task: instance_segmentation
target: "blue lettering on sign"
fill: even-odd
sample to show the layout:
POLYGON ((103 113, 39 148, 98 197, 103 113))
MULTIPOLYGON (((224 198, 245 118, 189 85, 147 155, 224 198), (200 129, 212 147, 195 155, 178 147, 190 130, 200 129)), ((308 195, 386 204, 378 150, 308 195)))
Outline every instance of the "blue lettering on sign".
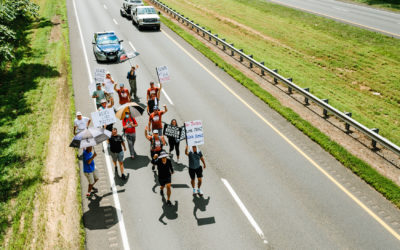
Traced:
POLYGON ((196 133, 195 138, 203 138, 204 137, 203 134, 197 134, 196 133))

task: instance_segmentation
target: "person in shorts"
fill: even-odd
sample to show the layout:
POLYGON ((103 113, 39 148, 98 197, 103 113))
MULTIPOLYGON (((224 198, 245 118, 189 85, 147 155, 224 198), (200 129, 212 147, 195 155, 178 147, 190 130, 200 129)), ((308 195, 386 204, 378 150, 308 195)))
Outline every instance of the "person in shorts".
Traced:
POLYGON ((195 196, 197 192, 198 196, 203 196, 203 193, 200 188, 202 184, 203 172, 204 167, 205 170, 206 166, 205 161, 203 155, 200 150, 197 149, 197 146, 192 146, 192 150, 188 151, 188 146, 186 146, 185 150, 185 154, 188 155, 189 161, 189 173, 193 190, 193 196, 195 196), (197 190, 196 192, 195 184, 195 180, 196 176, 198 181, 197 186, 197 190), (203 163, 203 167, 202 169, 202 166, 201 168, 200 161, 203 163))
POLYGON ((171 200, 170 202, 171 190, 171 175, 175 173, 174 172, 172 165, 171 160, 167 158, 168 154, 164 151, 160 151, 162 152, 158 155, 159 154, 154 154, 153 159, 155 162, 157 166, 158 174, 158 179, 160 186, 160 194, 164 196, 164 194, 163 190, 166 185, 167 191, 167 205, 172 205, 171 200))
POLYGON ((108 140, 110 148, 110 154, 113 161, 115 168, 115 172, 117 176, 118 174, 117 165, 117 161, 118 161, 120 168, 121 173, 121 177, 124 181, 126 178, 124 171, 123 161, 124 155, 124 151, 126 151, 126 147, 122 136, 117 133, 117 128, 113 128, 112 130, 112 134, 109 140, 108 140), (123 146, 123 151, 122 149, 123 146))
POLYGON ((92 98, 96 98, 96 105, 97 109, 100 108, 101 104, 101 101, 107 97, 105 97, 105 93, 102 89, 101 83, 97 83, 96 86, 96 92, 95 90, 92 94, 92 98))
POLYGON ((97 190, 94 186, 94 184, 99 180, 98 176, 97 171, 95 168, 95 164, 94 159, 97 155, 96 152, 92 153, 93 147, 87 147, 83 152, 83 168, 84 174, 86 177, 89 183, 88 187, 88 191, 86 195, 88 197, 92 196, 91 195, 92 190, 97 191, 97 190))

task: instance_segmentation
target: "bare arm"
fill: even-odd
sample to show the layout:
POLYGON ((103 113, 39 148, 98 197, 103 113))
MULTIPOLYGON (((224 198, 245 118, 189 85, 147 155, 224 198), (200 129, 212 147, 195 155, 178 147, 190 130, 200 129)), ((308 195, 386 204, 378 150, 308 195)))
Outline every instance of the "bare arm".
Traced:
POLYGON ((114 89, 117 93, 118 89, 117 91, 117 85, 115 83, 114 88, 114 89))
POLYGON ((165 114, 168 110, 167 105, 164 104, 164 112, 165 114))
POLYGON ((76 130, 77 126, 74 126, 74 131, 73 132, 75 136, 76 134, 76 130))
POLYGON ((124 142, 122 142, 122 145, 124 149, 124 151, 126 151, 126 147, 124 142))
POLYGON ((188 148, 188 146, 186 144, 185 153, 187 155, 189 155, 188 148))
POLYGON ((88 128, 91 122, 91 119, 89 119, 87 123, 87 128, 88 128))
POLYGON ((93 160, 97 155, 95 151, 93 155, 87 162, 89 164, 91 164, 93 160))
POLYGON ((203 168, 205 169, 206 168, 206 164, 203 156, 202 158, 201 156, 200 160, 201 160, 203 164, 203 168))

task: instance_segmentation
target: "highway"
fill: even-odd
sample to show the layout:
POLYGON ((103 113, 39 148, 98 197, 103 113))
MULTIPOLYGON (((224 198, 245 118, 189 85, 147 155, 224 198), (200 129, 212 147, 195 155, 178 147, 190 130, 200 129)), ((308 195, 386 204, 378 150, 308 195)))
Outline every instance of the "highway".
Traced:
POLYGON ((396 13, 365 6, 334 0, 268 0, 268 1, 289 7, 295 8, 301 10, 347 23, 360 27, 382 33, 395 38, 400 38, 400 13, 396 13))
MULTIPOLYGON (((168 110, 162 121, 169 122, 174 117, 181 126, 184 121, 202 120, 204 125, 205 143, 201 148, 207 162, 203 186, 204 198, 193 198, 187 167, 188 161, 183 153, 185 144, 181 142, 182 159, 179 164, 174 163, 175 173, 172 178, 172 207, 163 204, 149 161, 149 142, 144 139, 144 131, 148 118, 146 114, 138 118, 137 137, 135 147, 138 156, 133 160, 129 159, 129 151, 125 152, 125 165, 129 178, 126 182, 113 175, 108 155, 101 152, 101 146, 95 147, 99 155, 95 160, 101 174, 97 195, 91 201, 85 198, 87 182, 81 172, 82 196, 87 249, 312 249, 400 249, 400 214, 397 208, 344 167, 337 161, 232 78, 163 25, 160 32, 140 31, 129 21, 118 14, 123 1, 97 0, 67 0, 72 66, 72 73, 76 110, 87 116, 96 109, 88 90, 88 85, 96 67, 103 67, 110 71, 117 83, 127 83, 126 74, 130 67, 128 62, 120 64, 97 64, 92 51, 92 38, 94 31, 115 30, 127 50, 136 50, 141 54, 132 60, 134 64, 138 64, 138 92, 141 102, 145 104, 145 94, 151 80, 156 80, 155 66, 168 65, 172 80, 164 86, 164 91, 161 96, 161 104, 167 104, 168 110)), ((115 125, 121 132, 121 125, 119 121, 115 125)))

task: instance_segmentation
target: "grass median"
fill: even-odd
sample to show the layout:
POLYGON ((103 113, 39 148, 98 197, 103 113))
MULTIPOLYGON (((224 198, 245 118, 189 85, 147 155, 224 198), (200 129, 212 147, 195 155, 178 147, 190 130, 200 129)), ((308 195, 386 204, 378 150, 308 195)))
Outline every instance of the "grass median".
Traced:
MULTIPOLYGON (((29 46, 17 48, 17 58, 0 71, 0 187, 1 191, 0 204, 0 248, 13 249, 23 249, 35 246, 40 248, 40 244, 31 242, 34 235, 39 241, 43 241, 45 232, 43 216, 47 211, 40 211, 44 206, 40 203, 43 198, 40 194, 41 188, 48 184, 43 178, 47 153, 50 128, 53 121, 53 114, 60 78, 66 79, 70 88, 70 98, 73 98, 72 82, 69 50, 68 27, 65 1, 53 0, 34 0, 40 7, 38 20, 34 22, 27 28, 26 33, 29 46), (33 224, 39 223, 37 230, 33 230, 33 224), (34 216, 39 218, 38 222, 33 221, 34 216)), ((64 107, 69 113, 72 102, 64 107)), ((64 131, 70 134, 72 131, 64 131)))
POLYGON ((166 17, 161 16, 162 22, 208 58, 215 63, 222 69, 280 114, 300 130, 337 159, 344 165, 383 195, 400 209, 400 188, 394 182, 379 174, 376 170, 366 163, 351 154, 345 149, 302 118, 292 110, 284 106, 274 97, 265 90, 261 88, 258 84, 244 75, 244 74, 222 59, 202 43, 186 31, 166 17))
POLYGON ((208 0, 164 0, 163 2, 209 29, 215 34, 231 43, 248 54, 252 54, 256 60, 265 62, 266 67, 277 69, 281 75, 292 78, 295 83, 304 88, 309 87, 312 93, 322 99, 329 99, 329 103, 341 111, 352 112, 353 118, 370 128, 379 128, 381 134, 396 144, 400 145, 400 40, 307 13, 270 3, 263 0, 222 0, 218 1, 208 0))
POLYGON ((397 12, 400 12, 400 1, 398 0, 341 0, 345 2, 350 2, 359 3, 361 4, 384 9, 397 12))

